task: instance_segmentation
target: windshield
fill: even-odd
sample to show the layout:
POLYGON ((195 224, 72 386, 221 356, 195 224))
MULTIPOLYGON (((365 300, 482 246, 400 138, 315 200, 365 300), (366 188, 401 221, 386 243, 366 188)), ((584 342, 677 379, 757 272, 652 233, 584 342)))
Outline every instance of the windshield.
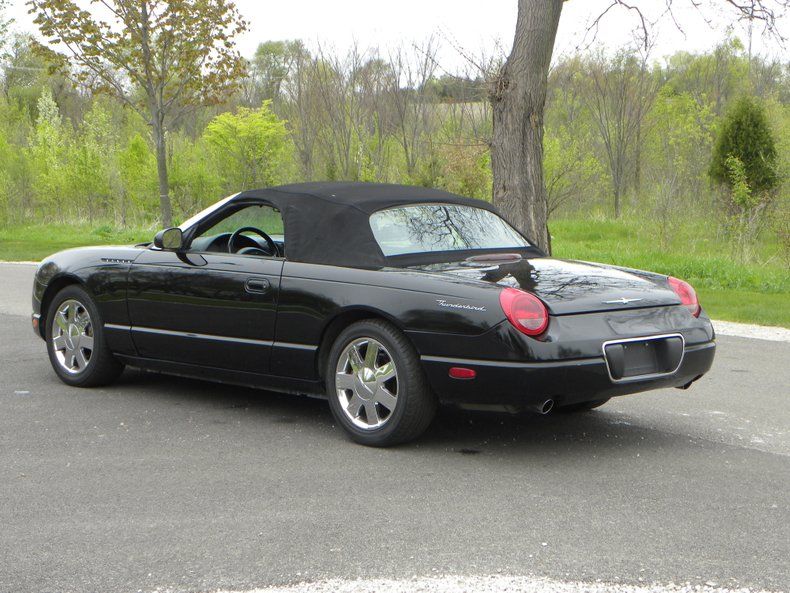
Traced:
POLYGON ((442 251, 530 247, 529 243, 509 225, 495 213, 475 207, 450 204, 426 204, 383 210, 370 215, 370 224, 375 238, 385 256, 442 251))
POLYGON ((183 231, 185 231, 198 222, 210 214, 216 211, 238 195, 238 192, 225 198, 209 206, 182 223, 178 227, 183 231))

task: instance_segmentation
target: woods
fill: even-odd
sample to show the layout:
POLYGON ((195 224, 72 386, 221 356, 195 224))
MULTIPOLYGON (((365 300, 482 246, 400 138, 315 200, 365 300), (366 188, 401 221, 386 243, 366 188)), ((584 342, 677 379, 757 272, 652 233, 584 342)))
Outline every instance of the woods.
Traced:
POLYGON ((246 188, 302 180, 338 179, 394 182, 438 187, 495 202, 540 244, 548 247, 552 220, 583 217, 634 218, 658 222, 658 239, 665 248, 671 246, 673 224, 699 218, 723 241, 734 234, 735 187, 757 187, 753 163, 726 164, 729 148, 714 161, 714 147, 725 141, 727 115, 746 99, 764 116, 763 137, 775 148, 769 160, 760 152, 749 157, 769 169, 772 183, 756 188, 758 207, 749 209, 749 230, 732 244, 764 237, 787 248, 788 99, 790 95, 788 63, 751 55, 740 40, 730 35, 708 53, 656 56, 640 45, 611 54, 597 48, 552 59, 551 41, 561 10, 542 12, 543 20, 519 22, 521 27, 546 29, 543 49, 516 43, 510 54, 451 73, 439 63, 436 38, 413 46, 361 48, 340 52, 294 40, 263 42, 248 60, 236 55, 231 36, 246 25, 222 0, 206 2, 206 15, 191 15, 204 42, 177 48, 173 24, 187 4, 169 3, 162 13, 117 12, 124 33, 100 34, 102 24, 58 10, 61 1, 33 0, 43 31, 69 45, 73 64, 66 69, 61 58, 29 36, 6 34, 0 113, 0 221, 11 227, 37 222, 88 222, 118 228, 155 228, 172 217, 176 222, 221 196, 246 188), (67 37, 78 26, 98 33, 77 45, 67 37), (145 54, 146 34, 155 35, 158 54, 145 54), (211 8, 226 16, 208 23, 211 8), (173 61, 176 54, 190 56, 186 61, 173 61))

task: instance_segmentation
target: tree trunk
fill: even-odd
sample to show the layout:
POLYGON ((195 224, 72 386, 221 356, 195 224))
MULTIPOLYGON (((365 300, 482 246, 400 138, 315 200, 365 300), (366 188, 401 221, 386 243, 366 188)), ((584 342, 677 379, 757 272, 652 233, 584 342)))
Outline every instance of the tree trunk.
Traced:
POLYGON ((548 73, 563 0, 518 0, 518 12, 514 45, 490 92, 493 114, 493 135, 491 147, 493 182, 493 201, 516 227, 546 252, 550 252, 550 238, 547 225, 548 207, 543 175, 543 117, 546 98, 548 73))
POLYGON ((163 124, 158 117, 154 116, 153 132, 156 152, 160 208, 161 224, 163 228, 168 228, 172 226, 172 210, 169 195, 169 187, 167 167, 167 159, 164 128, 163 124))

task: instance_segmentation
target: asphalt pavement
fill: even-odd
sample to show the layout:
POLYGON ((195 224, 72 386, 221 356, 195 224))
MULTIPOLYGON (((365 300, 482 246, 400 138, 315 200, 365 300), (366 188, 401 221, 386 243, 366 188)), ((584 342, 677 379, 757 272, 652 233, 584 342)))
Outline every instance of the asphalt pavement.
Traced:
POLYGON ((32 334, 28 315, 33 267, 0 264, 0 593, 241 590, 325 579, 402 579, 440 575, 524 575, 570 582, 671 583, 778 591, 790 588, 790 343, 722 336, 713 370, 689 390, 663 390, 620 398, 589 414, 512 417, 443 410, 426 435, 416 443, 389 450, 365 448, 345 440, 322 400, 218 385, 127 370, 115 386, 88 390, 65 387, 51 371, 43 342, 32 334))

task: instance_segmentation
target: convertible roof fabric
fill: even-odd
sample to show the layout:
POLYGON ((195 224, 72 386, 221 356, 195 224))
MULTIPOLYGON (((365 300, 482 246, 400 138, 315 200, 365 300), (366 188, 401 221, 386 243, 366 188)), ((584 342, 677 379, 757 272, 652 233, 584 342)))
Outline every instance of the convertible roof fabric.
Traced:
POLYGON ((291 261, 351 267, 377 268, 389 265, 374 236, 368 218, 374 212, 392 207, 426 203, 451 203, 485 209, 500 214, 489 202, 464 197, 436 189, 403 185, 342 182, 316 182, 280 186, 242 192, 231 201, 263 200, 280 209, 284 224, 286 257, 291 261))

